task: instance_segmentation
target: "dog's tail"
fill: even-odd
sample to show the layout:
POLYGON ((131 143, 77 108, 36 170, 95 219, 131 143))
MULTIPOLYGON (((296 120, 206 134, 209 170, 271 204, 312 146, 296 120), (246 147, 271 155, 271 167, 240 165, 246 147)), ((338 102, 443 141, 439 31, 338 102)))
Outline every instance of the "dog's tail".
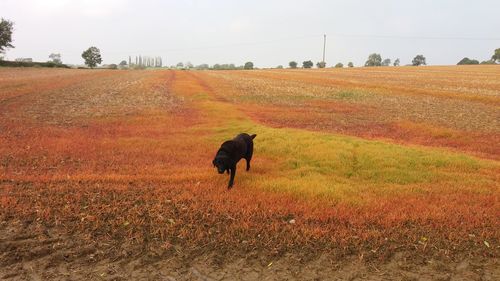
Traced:
POLYGON ((252 139, 253 139, 258 135, 254 134, 250 136, 252 139))

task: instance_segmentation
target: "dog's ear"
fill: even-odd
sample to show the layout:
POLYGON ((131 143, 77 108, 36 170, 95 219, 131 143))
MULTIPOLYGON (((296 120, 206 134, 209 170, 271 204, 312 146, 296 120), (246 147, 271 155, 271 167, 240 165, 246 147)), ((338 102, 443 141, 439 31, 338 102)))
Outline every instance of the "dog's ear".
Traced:
POLYGON ((250 136, 252 139, 253 139, 258 135, 254 134, 250 136))

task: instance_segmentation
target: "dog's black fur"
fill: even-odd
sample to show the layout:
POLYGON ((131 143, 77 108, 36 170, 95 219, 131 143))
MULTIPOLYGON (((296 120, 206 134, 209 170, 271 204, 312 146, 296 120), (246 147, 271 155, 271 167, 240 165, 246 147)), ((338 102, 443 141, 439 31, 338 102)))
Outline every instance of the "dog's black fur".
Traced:
POLYGON ((219 174, 223 174, 226 170, 229 175, 230 172, 230 178, 228 186, 228 189, 232 188, 236 171, 236 166, 239 160, 243 158, 246 160, 246 170, 248 171, 250 168, 250 162, 252 158, 253 152, 253 140, 256 136, 255 134, 251 135, 251 136, 245 133, 243 133, 236 136, 233 140, 227 141, 222 144, 215 157, 212 163, 213 163, 214 167, 217 167, 219 174))

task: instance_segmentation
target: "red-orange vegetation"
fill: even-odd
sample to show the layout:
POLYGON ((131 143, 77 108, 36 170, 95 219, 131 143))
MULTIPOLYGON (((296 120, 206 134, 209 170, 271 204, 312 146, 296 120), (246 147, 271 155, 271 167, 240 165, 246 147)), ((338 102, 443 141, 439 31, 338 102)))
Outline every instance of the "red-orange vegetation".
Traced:
MULTIPOLYGON (((484 241, 497 245, 500 235, 500 199, 497 186, 482 186, 480 192, 468 187, 449 184, 388 185, 388 195, 358 194, 355 202, 266 191, 258 186, 261 179, 272 181, 279 171, 274 156, 256 154, 253 170, 246 176, 240 168, 235 189, 229 192, 225 190, 226 178, 217 175, 211 166, 211 160, 220 143, 212 137, 228 119, 237 122, 245 119, 245 113, 262 124, 331 131, 369 138, 380 137, 427 145, 442 145, 436 140, 444 138, 442 146, 454 146, 448 141, 458 139, 457 149, 475 152, 474 148, 468 148, 473 141, 483 148, 482 143, 448 129, 441 129, 405 122, 376 125, 371 123, 340 125, 334 121, 324 129, 321 124, 333 115, 352 116, 367 114, 376 110, 370 106, 340 101, 308 101, 302 106, 272 106, 264 104, 228 103, 212 78, 183 71, 163 71, 97 72, 87 75, 72 75, 78 70, 63 70, 63 74, 78 80, 77 85, 57 84, 58 76, 47 70, 33 69, 14 79, 38 82, 39 74, 53 82, 31 88, 22 86, 22 96, 6 91, 0 96, 0 215, 0 221, 21 221, 26 224, 37 222, 48 228, 57 228, 94 238, 178 246, 187 252, 215 251, 222 254, 237 251, 277 254, 294 251, 313 254, 319 251, 331 251, 339 255, 361 254, 382 258, 397 250, 415 251, 419 254, 448 256, 453 253, 468 253, 485 256, 498 256, 498 248, 486 248, 484 241)), ((488 180, 498 178, 492 171, 478 168, 477 173, 484 173, 488 180)), ((498 156, 497 150, 477 149, 491 158, 498 156)), ((484 143, 484 147, 493 141, 494 135, 484 143)))
POLYGON ((500 156, 500 150, 497 145, 500 135, 497 121, 500 117, 498 109, 500 84, 494 77, 500 75, 500 68, 495 66, 489 67, 431 67, 422 69, 406 68, 357 69, 299 70, 288 70, 241 72, 215 72, 198 74, 201 78, 211 85, 218 97, 232 103, 255 120, 274 127, 287 127, 346 134, 371 139, 382 139, 400 143, 449 148, 482 157, 498 160, 500 156))

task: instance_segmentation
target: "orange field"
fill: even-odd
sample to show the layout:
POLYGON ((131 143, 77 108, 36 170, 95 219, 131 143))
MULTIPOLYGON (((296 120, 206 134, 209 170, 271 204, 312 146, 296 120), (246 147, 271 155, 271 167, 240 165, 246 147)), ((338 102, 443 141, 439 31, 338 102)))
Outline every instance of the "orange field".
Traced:
POLYGON ((214 81, 220 97, 236 104, 252 118, 275 127, 293 127, 352 135, 368 138, 388 139, 398 143, 445 147, 470 153, 486 158, 500 160, 500 148, 496 145, 500 136, 499 131, 500 81, 498 77, 500 72, 497 66, 490 67, 434 67, 423 70, 412 68, 402 68, 395 71, 390 68, 382 68, 375 70, 367 68, 359 68, 336 70, 299 71, 289 70, 280 71, 224 72, 214 72, 209 75, 223 81, 214 81))
POLYGON ((147 70, 65 70, 26 68, 0 68, 0 227, 8 231, 0 231, 0 267, 13 268, 21 261, 46 255, 55 263, 62 258, 54 253, 72 249, 46 248, 47 243, 19 243, 15 241, 34 237, 42 241, 65 236, 96 247, 88 250, 95 262, 147 255, 157 260, 177 256, 187 259, 209 255, 224 260, 233 257, 258 257, 266 265, 288 255, 296 256, 301 264, 327 254, 335 260, 351 257, 370 262, 386 262, 398 253, 422 263, 430 259, 458 260, 467 256, 482 265, 497 261, 500 248, 500 124, 500 66, 467 66, 463 67, 408 67, 307 70, 203 71, 147 70), (233 191, 226 191, 228 177, 218 175, 210 163, 221 143, 240 132, 257 133, 252 171, 246 172, 240 162, 233 191))

